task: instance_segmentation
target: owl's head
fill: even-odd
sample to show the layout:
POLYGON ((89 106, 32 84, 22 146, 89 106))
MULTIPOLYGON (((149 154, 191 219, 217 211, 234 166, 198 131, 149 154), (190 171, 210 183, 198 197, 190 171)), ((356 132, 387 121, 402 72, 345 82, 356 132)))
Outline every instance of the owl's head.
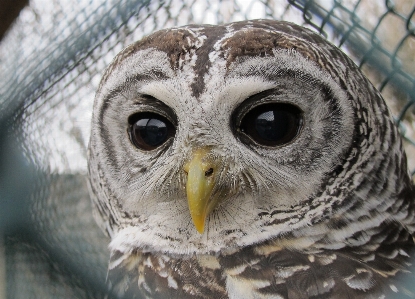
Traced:
POLYGON ((214 252, 293 234, 313 228, 314 234, 322 234, 335 227, 338 219, 352 222, 383 203, 386 207, 401 188, 398 183, 387 183, 392 175, 403 181, 406 174, 406 164, 402 171, 398 166, 406 163, 400 141, 382 98, 352 62, 341 51, 313 32, 290 23, 264 20, 233 23, 222 26, 194 25, 159 31, 129 46, 116 56, 103 77, 95 98, 89 154, 90 189, 102 227, 113 237, 112 246, 127 250, 138 248, 175 253, 214 252))

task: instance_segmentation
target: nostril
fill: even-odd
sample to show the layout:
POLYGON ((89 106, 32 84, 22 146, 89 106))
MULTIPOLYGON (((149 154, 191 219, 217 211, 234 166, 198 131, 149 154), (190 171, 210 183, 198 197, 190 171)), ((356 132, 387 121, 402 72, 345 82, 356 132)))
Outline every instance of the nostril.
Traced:
POLYGON ((213 173, 213 168, 209 168, 206 172, 205 170, 205 176, 208 177, 212 175, 213 173))

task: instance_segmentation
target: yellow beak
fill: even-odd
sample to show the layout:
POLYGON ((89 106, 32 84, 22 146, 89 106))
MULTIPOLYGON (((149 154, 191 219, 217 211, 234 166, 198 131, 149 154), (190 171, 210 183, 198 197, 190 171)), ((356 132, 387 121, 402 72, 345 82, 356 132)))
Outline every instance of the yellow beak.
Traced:
POLYGON ((186 190, 189 208, 192 219, 196 229, 201 235, 204 231, 206 218, 216 205, 216 201, 211 198, 213 188, 215 184, 215 168, 212 162, 207 159, 208 150, 205 148, 200 148, 194 152, 190 161, 184 165, 184 169, 187 174, 186 190))

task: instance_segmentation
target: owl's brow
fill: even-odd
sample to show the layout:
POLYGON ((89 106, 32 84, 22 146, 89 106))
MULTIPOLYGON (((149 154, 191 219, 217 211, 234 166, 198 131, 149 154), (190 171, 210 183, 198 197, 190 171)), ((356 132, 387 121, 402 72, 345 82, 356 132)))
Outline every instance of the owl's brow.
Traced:
POLYGON ((164 73, 157 71, 156 71, 149 74, 137 74, 130 76, 127 77, 123 80, 119 80, 112 85, 114 85, 106 95, 104 96, 103 101, 107 101, 116 96, 123 93, 125 91, 129 90, 131 87, 131 83, 137 83, 142 82, 149 83, 157 80, 169 78, 164 73))
MULTIPOLYGON (((135 83, 144 82, 148 83, 153 81, 166 79, 169 78, 165 73, 158 70, 152 70, 144 74, 145 73, 140 73, 125 77, 126 78, 116 78, 114 79, 110 77, 105 80, 105 82, 101 82, 101 86, 107 83, 107 81, 113 81, 111 85, 109 96, 110 93, 113 96, 123 91, 127 90, 131 87, 131 83, 135 83)), ((107 94, 104 99, 105 101, 107 98, 107 94)))
MULTIPOLYGON (((103 97, 102 102, 102 106, 99 112, 99 119, 103 119, 103 117, 110 105, 111 100, 116 97, 121 95, 121 96, 125 97, 123 93, 131 89, 131 82, 140 82, 140 80, 147 80, 147 82, 155 81, 152 76, 144 74, 135 74, 134 76, 130 76, 123 80, 118 80, 112 84, 114 86, 110 86, 109 90, 103 97)), ((101 85, 105 84, 107 82, 101 82, 101 85)))

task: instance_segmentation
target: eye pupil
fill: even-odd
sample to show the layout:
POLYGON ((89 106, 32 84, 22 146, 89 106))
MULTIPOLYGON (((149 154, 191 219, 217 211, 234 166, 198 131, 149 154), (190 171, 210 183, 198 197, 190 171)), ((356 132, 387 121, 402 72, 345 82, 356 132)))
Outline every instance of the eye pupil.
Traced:
POLYGON ((152 118, 148 119, 147 117, 136 122, 133 126, 134 136, 140 136, 148 145, 155 146, 159 145, 165 141, 167 136, 167 128, 166 124, 158 119, 152 118))
POLYGON ((294 139, 297 135, 301 126, 302 116, 301 110, 291 104, 271 103, 258 106, 249 111, 242 119, 240 129, 241 132, 247 135, 253 140, 261 145, 272 146, 278 146, 289 142, 294 139))
POLYGON ((284 137, 287 133, 290 128, 290 115, 284 111, 273 110, 262 113, 255 120, 255 128, 257 132, 263 139, 271 141, 275 141, 280 139, 284 137))
POLYGON ((133 144, 137 147, 146 150, 151 150, 156 148, 166 142, 169 138, 174 136, 175 132, 174 126, 164 117, 155 113, 145 112, 147 113, 139 113, 130 117, 130 138, 133 144))

